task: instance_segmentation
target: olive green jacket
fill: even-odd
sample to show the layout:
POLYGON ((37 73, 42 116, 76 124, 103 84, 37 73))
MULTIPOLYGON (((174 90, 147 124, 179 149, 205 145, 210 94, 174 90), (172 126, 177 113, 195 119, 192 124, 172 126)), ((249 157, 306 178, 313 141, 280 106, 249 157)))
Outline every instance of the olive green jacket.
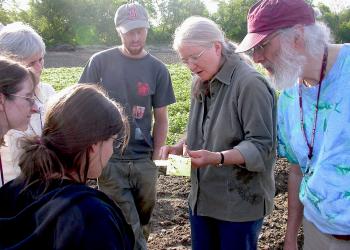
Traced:
POLYGON ((206 216, 227 221, 240 222, 260 219, 271 212, 273 207, 273 198, 275 193, 274 174, 274 168, 276 153, 276 103, 275 94, 264 77, 243 61, 238 55, 234 54, 227 58, 220 70, 210 82, 210 97, 208 101, 202 93, 199 98, 192 97, 190 113, 187 131, 187 143, 190 150, 206 149, 214 152, 218 152, 235 148, 242 154, 245 160, 245 164, 241 166, 237 165, 226 165, 219 167, 211 165, 197 169, 191 169, 191 191, 189 197, 189 202, 192 212, 202 216, 206 216), (205 102, 207 107, 205 115, 205 102))

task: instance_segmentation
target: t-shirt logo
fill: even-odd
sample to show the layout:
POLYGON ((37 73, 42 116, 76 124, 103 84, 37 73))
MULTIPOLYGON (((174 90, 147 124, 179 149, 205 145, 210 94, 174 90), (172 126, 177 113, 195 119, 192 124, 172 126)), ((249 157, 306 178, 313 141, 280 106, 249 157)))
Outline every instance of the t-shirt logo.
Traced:
POLYGON ((132 20, 137 18, 137 12, 135 6, 133 6, 129 8, 128 15, 128 19, 131 19, 132 20))
POLYGON ((137 92, 139 96, 146 96, 148 95, 150 91, 149 84, 147 83, 138 82, 137 85, 137 92))
POLYGON ((145 109, 145 107, 141 106, 133 106, 133 117, 136 119, 142 119, 144 115, 145 109))

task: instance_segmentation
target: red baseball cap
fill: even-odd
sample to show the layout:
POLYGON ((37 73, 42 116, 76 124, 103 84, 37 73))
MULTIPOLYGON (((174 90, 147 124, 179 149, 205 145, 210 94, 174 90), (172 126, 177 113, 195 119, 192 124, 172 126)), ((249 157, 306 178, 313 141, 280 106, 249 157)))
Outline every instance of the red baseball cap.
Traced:
POLYGON ((313 8, 303 0, 261 0, 252 6, 248 12, 247 21, 247 27, 248 33, 239 45, 236 50, 237 53, 248 51, 261 42, 265 37, 282 28, 287 28, 299 24, 309 25, 315 23, 315 14, 313 8))

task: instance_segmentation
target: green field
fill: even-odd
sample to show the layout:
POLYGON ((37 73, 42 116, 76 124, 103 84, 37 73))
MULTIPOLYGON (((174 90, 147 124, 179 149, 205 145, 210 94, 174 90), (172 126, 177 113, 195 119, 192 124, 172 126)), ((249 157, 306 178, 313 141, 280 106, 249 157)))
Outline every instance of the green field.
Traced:
MULTIPOLYGON (((172 64, 167 66, 170 72, 177 102, 174 104, 169 106, 169 131, 168 135, 167 144, 171 144, 175 143, 184 132, 186 125, 189 111, 190 99, 190 88, 191 74, 184 66, 176 64, 172 64)), ((50 84, 58 91, 77 82, 82 72, 83 68, 79 67, 73 68, 51 68, 45 69, 42 75, 41 79, 42 81, 50 84)))

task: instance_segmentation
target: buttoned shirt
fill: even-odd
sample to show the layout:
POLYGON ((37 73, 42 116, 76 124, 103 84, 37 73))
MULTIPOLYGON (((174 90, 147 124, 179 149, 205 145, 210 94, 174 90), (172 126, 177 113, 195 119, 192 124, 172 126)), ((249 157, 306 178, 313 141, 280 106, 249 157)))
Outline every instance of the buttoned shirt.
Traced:
POLYGON ((265 78, 245 62, 238 55, 234 54, 227 58, 219 71, 209 83, 209 95, 201 94, 197 97, 192 97, 190 113, 187 131, 187 140, 188 148, 192 150, 204 149, 215 152, 236 149, 241 153, 245 161, 245 165, 231 165, 227 164, 222 167, 211 165, 191 170, 191 191, 189 197, 189 201, 192 211, 198 215, 211 217, 222 220, 238 222, 256 220, 263 217, 272 211, 275 190, 273 168, 275 162, 276 148, 276 105, 274 92, 269 86, 265 78))

